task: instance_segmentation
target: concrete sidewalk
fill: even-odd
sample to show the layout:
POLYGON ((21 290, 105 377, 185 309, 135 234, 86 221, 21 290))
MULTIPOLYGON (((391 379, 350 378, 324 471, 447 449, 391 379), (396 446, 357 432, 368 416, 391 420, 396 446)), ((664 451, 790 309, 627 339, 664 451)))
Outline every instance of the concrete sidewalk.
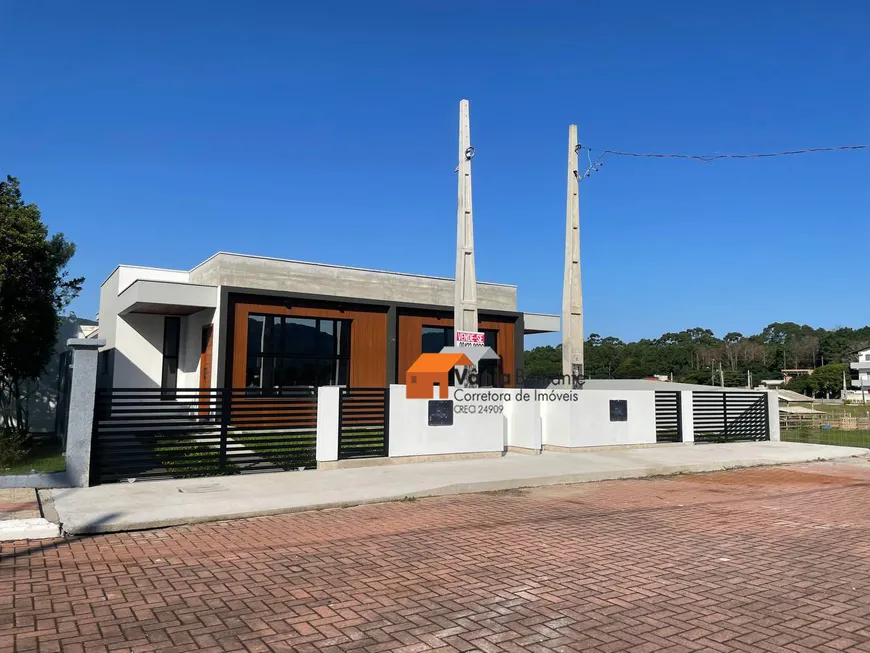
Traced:
POLYGON ((692 472, 706 472, 741 467, 792 463, 865 455, 869 450, 859 448, 775 442, 698 445, 661 445, 653 447, 615 449, 573 453, 547 453, 537 456, 510 454, 500 458, 379 466, 323 471, 290 472, 224 477, 110 484, 89 488, 41 490, 40 496, 53 503, 64 534, 104 533, 397 500, 409 497, 420 497, 692 472))

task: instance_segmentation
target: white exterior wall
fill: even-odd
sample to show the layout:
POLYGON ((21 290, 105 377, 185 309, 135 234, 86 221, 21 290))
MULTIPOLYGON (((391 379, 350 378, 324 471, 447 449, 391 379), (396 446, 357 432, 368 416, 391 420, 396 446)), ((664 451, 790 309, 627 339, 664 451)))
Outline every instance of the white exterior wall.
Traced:
MULTIPOLYGON (((505 418, 501 413, 475 414, 454 413, 454 424, 450 426, 428 426, 428 400, 405 398, 405 385, 390 385, 389 444, 389 457, 424 456, 446 454, 492 452, 504 452, 505 418)), ((484 392, 486 390, 467 389, 471 393, 484 392)), ((455 401, 455 406, 465 403, 474 403, 455 401)))
POLYGON ((316 453, 316 461, 321 462, 337 461, 338 457, 339 400, 340 386, 325 386, 318 389, 317 418, 316 453))
MULTIPOLYGON (((119 266, 102 285, 100 295, 99 326, 101 337, 107 341, 104 349, 114 349, 113 386, 119 388, 155 388, 160 386, 162 380, 164 315, 132 313, 122 316, 118 316, 119 294, 136 281, 140 280, 188 283, 189 273, 182 271, 124 266, 119 266)), ((202 327, 213 322, 213 354, 211 388, 218 386, 219 326, 215 320, 220 314, 220 298, 218 294, 218 308, 206 309, 181 318, 181 324, 178 381, 178 388, 199 388, 199 370, 202 327)))
MULTIPOLYGON (((207 309, 182 318, 181 323, 180 355, 178 377, 178 388, 199 388, 200 359, 202 346, 202 327, 212 323, 215 313, 214 309, 207 309)), ((212 374, 214 375, 215 360, 217 355, 213 338, 212 345, 212 374)))
MULTIPOLYGON (((542 443, 542 424, 540 403, 536 401, 519 401, 512 399, 504 402, 504 416, 506 424, 506 446, 523 448, 536 451, 540 451, 542 443)), ((517 392, 512 393, 515 397, 517 392)))
POLYGON ((118 275, 118 295, 133 283, 138 280, 165 281, 171 282, 186 283, 189 281, 189 273, 185 271, 154 268, 127 266, 119 266, 116 271, 118 275))
POLYGON ((647 444, 656 442, 655 423, 655 392, 647 390, 595 390, 585 389, 577 392, 577 401, 541 402, 542 426, 542 444, 569 448, 618 445, 647 444), (627 400, 628 418, 626 422, 610 422, 610 400, 627 400))
POLYGON ((220 339, 221 321, 227 318, 221 314, 221 287, 217 288, 217 300, 216 307, 213 312, 213 325, 212 344, 213 358, 212 362, 211 387, 215 388, 224 386, 223 380, 219 375, 224 368, 225 354, 221 349, 222 344, 220 339))
POLYGON ((118 290, 120 269, 116 269, 102 285, 100 291, 100 301, 98 317, 98 326, 100 339, 107 341, 104 349, 115 347, 115 340, 116 326, 118 318, 118 290))
POLYGON ((122 317, 116 317, 113 388, 160 388, 162 377, 162 356, 164 321, 164 315, 129 314, 122 317))

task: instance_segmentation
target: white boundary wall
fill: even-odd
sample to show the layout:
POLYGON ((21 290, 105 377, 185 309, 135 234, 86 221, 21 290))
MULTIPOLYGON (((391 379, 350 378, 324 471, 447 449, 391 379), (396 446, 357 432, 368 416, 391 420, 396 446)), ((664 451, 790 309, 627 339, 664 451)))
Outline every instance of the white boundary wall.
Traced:
MULTIPOLYGON (((535 397, 548 396, 548 391, 508 389, 460 389, 462 395, 480 396, 480 399, 455 400, 455 388, 450 389, 449 398, 454 399, 454 410, 464 406, 496 406, 496 411, 483 413, 455 412, 453 426, 428 426, 428 400, 405 398, 405 385, 391 385, 390 390, 389 437, 389 457, 403 457, 502 452, 511 447, 539 452, 546 445, 567 448, 652 444, 656 443, 655 392, 651 390, 603 390, 583 389, 572 393, 577 399, 552 401, 536 401, 535 397), (610 422, 610 400, 623 400, 627 402, 628 420, 610 422), (498 392, 503 398, 496 401, 484 399, 491 392, 498 392)), ((338 460, 338 387, 321 387, 318 400, 317 459, 322 462, 338 460)), ((683 443, 692 443, 694 439, 692 391, 681 391, 683 443)), ((778 400, 776 391, 768 391, 770 440, 780 440, 778 400)))
POLYGON ((649 390, 600 390, 584 389, 576 392, 576 401, 541 402, 542 440, 543 445, 573 448, 596 446, 647 444, 656 443, 655 420, 655 393, 649 390), (610 422, 610 400, 627 400, 627 421, 610 422))
POLYGON ((519 392, 534 393, 533 389, 523 391, 511 391, 512 399, 504 402, 505 436, 505 446, 540 452, 542 444, 542 426, 540 402, 534 401, 516 400, 519 392))
MULTIPOLYGON (((405 385, 390 385, 389 444, 389 457, 424 456, 492 452, 503 452, 505 444, 505 419, 502 412, 480 413, 454 412, 453 426, 428 426, 428 400, 406 398, 405 385)), ((477 405, 486 404, 501 407, 501 402, 487 402, 481 401, 454 401, 454 408, 466 405, 477 405)), ((462 392, 477 395, 483 395, 490 391, 484 389, 462 388, 462 392)), ((450 398, 455 390, 451 387, 450 398)))

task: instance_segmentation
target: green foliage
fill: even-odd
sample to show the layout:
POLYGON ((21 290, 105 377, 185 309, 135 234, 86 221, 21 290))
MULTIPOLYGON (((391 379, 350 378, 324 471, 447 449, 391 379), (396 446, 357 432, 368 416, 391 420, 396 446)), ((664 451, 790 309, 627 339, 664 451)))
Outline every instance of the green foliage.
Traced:
POLYGON ((837 396, 842 389, 843 385, 842 381, 844 372, 849 376, 849 364, 839 363, 817 367, 811 375, 804 375, 795 377, 786 385, 786 389, 812 396, 837 396))
POLYGON ((523 373, 526 379, 554 379, 561 376, 562 372, 562 351, 561 344, 555 347, 551 346, 545 346, 537 347, 529 351, 525 352, 524 359, 523 373))
POLYGON ((36 205, 23 203, 18 179, 7 175, 6 181, 0 182, 0 335, 0 411, 6 424, 13 423, 26 428, 27 420, 20 400, 24 386, 28 381, 38 379, 51 359, 59 326, 59 314, 81 290, 84 278, 69 278, 66 268, 75 251, 75 246, 58 233, 50 236, 36 205))
POLYGON ((25 459, 30 452, 32 447, 32 441, 30 435, 24 430, 14 425, 0 426, 0 470, 17 465, 25 459))
POLYGON ((9 475, 28 474, 32 472, 49 473, 63 471, 65 467, 65 459, 58 442, 46 442, 33 445, 32 449, 16 463, 2 463, 2 454, 0 454, 0 475, 9 475))
MULTIPOLYGON (((849 377, 848 362, 851 354, 859 349, 870 346, 870 325, 856 329, 842 327, 829 331, 791 322, 771 323, 758 334, 746 335, 735 331, 718 338, 711 330, 697 327, 674 333, 666 333, 657 338, 625 343, 617 338, 590 334, 584 348, 586 377, 594 379, 613 378, 641 378, 657 375, 672 375, 677 382, 720 386, 723 376, 725 387, 744 387, 750 373, 754 386, 764 379, 783 379, 782 369, 801 368, 816 369, 812 376, 797 376, 789 387, 799 392, 820 396, 837 394, 841 391, 843 370, 849 377)), ((556 378, 561 375, 561 346, 535 347, 525 353, 525 376, 556 378)))

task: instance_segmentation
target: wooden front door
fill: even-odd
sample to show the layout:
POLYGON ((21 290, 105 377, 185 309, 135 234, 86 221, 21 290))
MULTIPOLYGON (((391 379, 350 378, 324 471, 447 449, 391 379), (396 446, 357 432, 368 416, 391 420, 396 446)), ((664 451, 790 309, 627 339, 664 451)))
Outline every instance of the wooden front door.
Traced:
MULTIPOLYGON (((213 325, 207 325, 202 328, 200 364, 200 374, 199 385, 200 389, 207 389, 211 387, 212 371, 212 359, 213 325)), ((208 415, 210 408, 210 393, 203 393, 199 411, 199 415, 208 415)))

